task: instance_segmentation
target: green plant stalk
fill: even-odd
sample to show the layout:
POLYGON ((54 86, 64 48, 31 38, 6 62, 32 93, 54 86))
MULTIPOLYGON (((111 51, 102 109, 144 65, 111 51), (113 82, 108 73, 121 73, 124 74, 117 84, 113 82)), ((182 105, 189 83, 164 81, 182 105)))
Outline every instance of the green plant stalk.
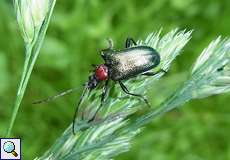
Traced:
POLYGON ((23 71, 20 83, 17 94, 19 95, 21 92, 22 86, 24 82, 25 77, 27 72, 28 67, 30 58, 31 57, 32 45, 28 44, 26 44, 26 55, 24 64, 23 71))
POLYGON ((28 46, 26 46, 26 57, 24 65, 23 73, 22 74, 21 81, 19 86, 17 95, 13 109, 12 115, 10 120, 10 124, 7 131, 6 137, 9 137, 11 134, 12 129, 16 119, 23 97, 25 93, 26 88, 31 74, 37 58, 38 56, 45 37, 48 27, 53 11, 56 1, 57 0, 53 0, 47 17, 45 19, 43 24, 42 25, 38 34, 35 38, 35 39, 34 43, 28 44, 28 46), (31 54, 32 56, 31 64, 30 62, 31 54))
POLYGON ((25 91, 23 91, 23 86, 25 78, 26 74, 27 76, 27 71, 29 63, 30 57, 32 51, 32 47, 31 46, 33 45, 28 45, 30 44, 26 45, 26 56, 24 64, 23 71, 20 82, 17 93, 16 99, 14 104, 13 109, 12 115, 10 120, 10 124, 7 131, 7 137, 9 137, 11 133, 11 131, 13 127, 13 125, 15 121, 19 108, 24 95, 25 91))
POLYGON ((134 137, 139 132, 138 130, 145 125, 151 122, 152 122, 152 120, 161 115, 168 112, 185 103, 191 99, 189 95, 185 95, 185 93, 191 89, 191 86, 187 87, 189 83, 185 83, 185 84, 169 97, 163 103, 158 106, 156 110, 155 109, 144 115, 132 122, 133 121, 128 122, 125 126, 117 130, 112 134, 107 136, 102 140, 89 145, 84 146, 80 149, 75 152, 71 153, 63 159, 70 159, 70 157, 77 157, 81 154, 85 154, 89 153, 93 150, 97 149, 115 139, 120 136, 122 136, 132 132, 134 133, 134 137), (138 131, 135 133, 133 132, 138 131))
POLYGON ((163 114, 168 112, 176 108, 177 107, 182 105, 193 98, 191 96, 189 93, 190 93, 189 90, 192 90, 191 86, 187 86, 188 83, 185 83, 185 84, 169 97, 161 104, 157 107, 158 109, 150 111, 150 112, 145 115, 142 116, 136 119, 136 120, 130 128, 132 130, 135 128, 139 128, 151 122, 152 122, 152 120, 160 115, 164 115, 163 114))

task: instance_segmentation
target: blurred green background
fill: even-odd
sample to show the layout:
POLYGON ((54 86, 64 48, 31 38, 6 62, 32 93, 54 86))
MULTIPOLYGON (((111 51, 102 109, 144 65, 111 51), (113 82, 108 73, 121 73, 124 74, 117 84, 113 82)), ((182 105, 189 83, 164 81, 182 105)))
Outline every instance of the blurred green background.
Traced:
MULTIPOLYGON (((230 36, 230 0, 118 0, 101 0, 57 0, 57 2, 44 44, 30 80, 13 132, 14 136, 22 138, 23 155, 24 159, 31 159, 44 153, 60 135, 71 122, 74 110, 74 105, 80 96, 78 92, 47 104, 37 105, 30 104, 35 100, 47 97, 63 90, 81 85, 87 78, 92 63, 98 63, 102 62, 98 53, 99 50, 105 48, 106 44, 105 38, 110 37, 114 40, 116 48, 123 48, 127 35, 136 39, 144 38, 151 32, 163 28, 163 34, 177 27, 181 29, 194 29, 192 41, 184 48, 182 55, 177 58, 168 74, 150 89, 149 98, 153 106, 157 105, 179 85, 185 80, 194 61, 208 43, 219 35, 230 36)), ((155 120, 134 140, 130 151, 119 156, 117 160, 140 160, 144 159, 153 160, 230 160, 230 94, 214 96, 201 100, 195 100, 186 104, 180 109, 169 113, 155 120)), ((22 69, 24 57, 24 45, 17 26, 11 0, 0 0, 0 137, 4 136, 8 126, 14 100, 22 69)))

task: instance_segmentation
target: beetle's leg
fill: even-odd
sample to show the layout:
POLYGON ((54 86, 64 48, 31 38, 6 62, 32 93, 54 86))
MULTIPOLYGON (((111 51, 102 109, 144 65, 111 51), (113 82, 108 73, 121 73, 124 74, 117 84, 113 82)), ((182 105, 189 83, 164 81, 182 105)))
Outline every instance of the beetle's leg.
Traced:
POLYGON ((79 107, 81 104, 86 92, 87 92, 88 88, 88 86, 86 82, 85 87, 83 91, 79 101, 78 102, 76 106, 76 109, 74 113, 73 122, 72 129, 74 135, 75 133, 75 126, 76 118, 78 114, 79 107))
POLYGON ((151 107, 150 103, 148 101, 143 95, 132 93, 130 93, 126 86, 120 81, 118 81, 123 91, 127 94, 133 96, 138 97, 144 100, 145 103, 150 107, 151 107))
POLYGON ((111 38, 107 38, 108 43, 109 45, 108 49, 112 50, 114 45, 113 44, 113 40, 111 38))
POLYGON ((112 50, 114 45, 113 44, 113 40, 111 38, 107 38, 108 46, 108 48, 101 50, 101 52, 109 50, 112 50))
POLYGON ((133 38, 127 38, 126 41, 125 47, 128 48, 132 46, 132 44, 137 45, 137 44, 134 40, 133 38))
POLYGON ((221 67, 217 69, 218 72, 223 71, 227 64, 226 64, 221 67))
POLYGON ((160 71, 154 72, 147 72, 140 74, 142 75, 149 76, 153 76, 159 73, 164 72, 162 73, 166 73, 168 72, 162 69, 158 70, 160 71))
POLYGON ((108 48, 104 49, 103 48, 100 52, 101 57, 104 59, 105 53, 106 52, 111 51, 109 50, 113 50, 113 42, 111 38, 107 38, 107 39, 109 46, 108 48))
POLYGON ((101 98, 100 106, 99 106, 93 116, 88 122, 90 122, 94 120, 100 110, 103 106, 105 101, 105 98, 108 92, 109 86, 109 78, 105 83, 105 84, 102 91, 101 98))

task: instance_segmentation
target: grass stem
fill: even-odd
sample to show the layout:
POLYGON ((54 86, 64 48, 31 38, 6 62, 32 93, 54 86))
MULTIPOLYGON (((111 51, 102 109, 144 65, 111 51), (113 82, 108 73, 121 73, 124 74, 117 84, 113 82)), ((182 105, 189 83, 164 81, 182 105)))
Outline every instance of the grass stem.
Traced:
POLYGON ((9 126, 7 132, 6 137, 10 137, 18 112, 20 107, 20 105, 24 96, 25 92, 27 86, 36 61, 38 56, 45 37, 47 31, 51 16, 53 12, 54 7, 56 2, 56 0, 52 0, 50 3, 49 11, 48 11, 47 15, 38 31, 35 34, 35 38, 31 43, 27 43, 26 46, 26 56, 25 60, 22 74, 20 83, 18 89, 16 99, 13 108, 12 116, 11 117, 9 126))

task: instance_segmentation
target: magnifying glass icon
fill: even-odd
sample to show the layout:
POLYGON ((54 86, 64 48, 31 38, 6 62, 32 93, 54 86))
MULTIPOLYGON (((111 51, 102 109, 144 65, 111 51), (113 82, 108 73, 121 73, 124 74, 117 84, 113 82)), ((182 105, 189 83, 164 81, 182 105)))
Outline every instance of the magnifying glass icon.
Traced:
POLYGON ((5 152, 10 153, 14 156, 17 157, 18 155, 15 150, 15 146, 13 142, 9 141, 8 141, 3 144, 3 148, 5 152))

